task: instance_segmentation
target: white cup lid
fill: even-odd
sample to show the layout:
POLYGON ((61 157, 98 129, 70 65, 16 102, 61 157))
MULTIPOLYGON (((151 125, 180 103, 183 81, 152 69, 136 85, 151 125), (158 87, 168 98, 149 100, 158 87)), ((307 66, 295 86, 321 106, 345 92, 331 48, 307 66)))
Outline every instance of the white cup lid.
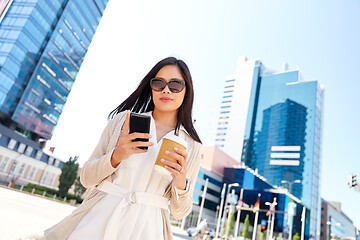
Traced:
POLYGON ((180 144, 186 148, 186 150, 188 146, 186 145, 188 145, 186 141, 182 138, 179 138, 181 137, 174 135, 176 134, 170 134, 164 137, 165 138, 171 140, 180 144))

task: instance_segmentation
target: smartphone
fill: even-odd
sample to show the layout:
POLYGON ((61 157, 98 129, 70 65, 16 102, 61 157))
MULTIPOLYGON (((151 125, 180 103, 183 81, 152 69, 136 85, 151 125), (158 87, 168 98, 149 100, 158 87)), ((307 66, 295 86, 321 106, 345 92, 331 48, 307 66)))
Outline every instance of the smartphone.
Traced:
MULTIPOLYGON (((150 131, 150 123, 151 119, 150 116, 144 115, 143 114, 131 113, 130 116, 130 128, 129 133, 137 132, 142 133, 149 133, 150 131)), ((131 141, 141 141, 146 142, 150 139, 139 138, 137 138, 131 141)), ((144 147, 138 147, 138 148, 147 150, 149 148, 146 146, 142 146, 144 147)))

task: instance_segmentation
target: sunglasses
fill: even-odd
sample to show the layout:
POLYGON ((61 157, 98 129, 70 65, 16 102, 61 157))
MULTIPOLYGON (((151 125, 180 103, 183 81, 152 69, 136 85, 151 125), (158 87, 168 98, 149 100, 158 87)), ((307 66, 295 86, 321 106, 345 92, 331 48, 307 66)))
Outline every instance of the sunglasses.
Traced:
POLYGON ((151 89, 157 92, 161 92, 167 85, 169 89, 169 90, 174 93, 178 93, 182 91, 184 89, 185 85, 185 81, 175 78, 172 79, 168 82, 161 78, 152 78, 150 82, 151 89))

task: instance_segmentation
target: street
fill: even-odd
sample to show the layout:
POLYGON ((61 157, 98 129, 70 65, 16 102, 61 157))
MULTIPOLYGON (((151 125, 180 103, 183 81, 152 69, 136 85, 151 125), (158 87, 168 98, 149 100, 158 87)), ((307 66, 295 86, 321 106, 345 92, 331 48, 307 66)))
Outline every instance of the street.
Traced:
MULTIPOLYGON (((71 213, 76 207, 64 203, 53 201, 48 199, 9 189, 1 186, 0 189, 0 240, 30 240, 40 239, 44 230, 52 226, 71 213)), ((189 239, 187 236, 185 231, 173 226, 174 240, 189 239)))

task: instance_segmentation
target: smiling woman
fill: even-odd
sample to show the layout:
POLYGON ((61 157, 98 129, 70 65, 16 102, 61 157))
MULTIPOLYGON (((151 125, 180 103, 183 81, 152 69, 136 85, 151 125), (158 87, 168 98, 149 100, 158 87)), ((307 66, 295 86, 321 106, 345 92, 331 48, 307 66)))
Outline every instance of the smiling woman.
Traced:
POLYGON ((194 95, 192 80, 188 67, 184 62, 170 56, 156 64, 140 83, 137 89, 109 115, 110 120, 103 133, 93 153, 82 169, 81 176, 81 182, 86 187, 96 186, 89 196, 72 214, 56 225, 45 231, 45 239, 96 239, 149 240, 153 239, 162 240, 172 239, 172 234, 170 226, 169 210, 176 220, 186 217, 192 210, 192 196, 200 165, 200 152, 201 142, 193 126, 192 119, 192 108, 194 95), (156 159, 165 137, 175 139, 187 146, 186 151, 172 146, 165 154, 161 161, 170 175, 154 169, 156 159), (130 121, 130 111, 150 116, 150 133, 129 133, 130 121), (138 138, 150 139, 148 142, 132 141, 138 138), (149 147, 144 150, 138 147, 149 147))

